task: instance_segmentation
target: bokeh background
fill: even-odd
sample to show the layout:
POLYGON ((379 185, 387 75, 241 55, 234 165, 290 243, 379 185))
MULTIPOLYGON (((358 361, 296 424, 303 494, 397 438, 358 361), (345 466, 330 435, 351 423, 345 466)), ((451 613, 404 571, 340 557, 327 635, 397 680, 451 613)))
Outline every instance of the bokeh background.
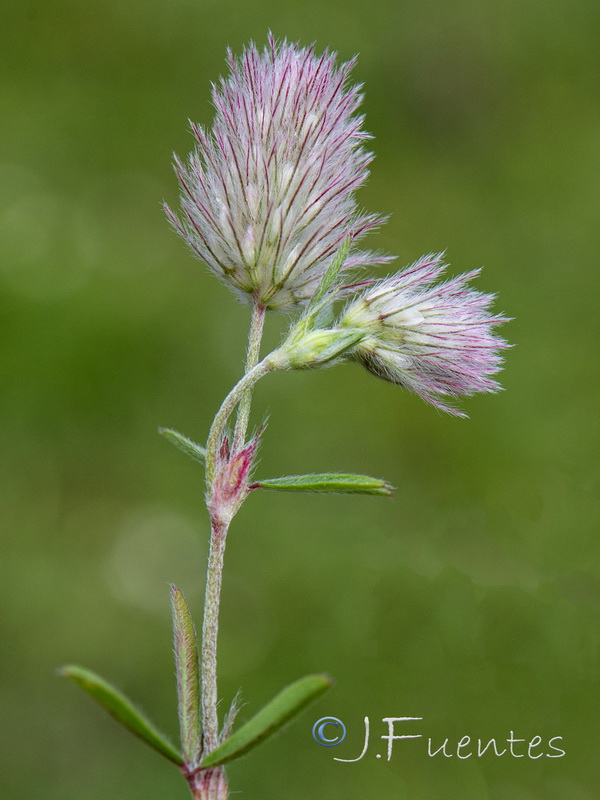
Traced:
MULTIPOLYGON (((284 734, 230 767, 230 783, 240 798, 442 800, 591 800, 598 797, 600 602, 598 411, 600 131, 600 5, 594 0, 378 0, 306 0, 302 3, 181 0, 7 0, 0 11, 0 234, 2 601, 0 794, 8 800, 184 799, 188 789, 174 769, 123 731, 54 670, 65 661, 86 664, 124 688, 170 735, 176 735, 167 581, 177 582, 200 617, 207 532, 200 470, 155 434, 159 425, 173 426, 202 441, 219 402, 240 373, 249 314, 192 257, 165 223, 159 201, 177 199, 170 153, 186 154, 192 144, 186 121, 211 122, 210 84, 224 69, 224 51, 273 34, 337 50, 343 59, 361 53, 354 77, 366 85, 365 113, 377 157, 360 203, 392 218, 371 243, 399 255, 399 265, 444 248, 455 272, 486 265, 478 287, 499 293, 498 307, 516 319, 505 330, 513 344, 502 378, 506 392, 465 402, 470 420, 453 420, 354 366, 269 377, 256 390, 255 422, 270 413, 258 475, 265 477, 300 471, 351 470, 384 476, 399 488, 393 502, 375 498, 253 495, 232 527, 226 556, 220 658, 223 703, 242 687, 247 717, 287 682, 315 669, 335 676, 337 686, 284 734), (565 758, 428 758, 425 740, 398 743, 391 763, 375 759, 384 716, 422 716, 417 733, 456 743, 461 737, 564 737, 565 758), (349 739, 335 751, 317 746, 311 738, 312 723, 326 714, 345 720, 349 739), (365 715, 371 718, 374 746, 359 764, 333 762, 359 755, 365 715)), ((274 346, 287 320, 271 318, 265 341, 274 346)))

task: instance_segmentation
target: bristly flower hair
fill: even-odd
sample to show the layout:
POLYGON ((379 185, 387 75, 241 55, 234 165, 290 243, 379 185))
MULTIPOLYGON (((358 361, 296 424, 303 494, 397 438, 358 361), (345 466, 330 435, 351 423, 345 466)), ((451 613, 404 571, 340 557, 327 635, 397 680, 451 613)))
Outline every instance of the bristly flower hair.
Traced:
POLYGON ((350 354, 375 375, 411 390, 436 407, 459 416, 467 416, 447 402, 479 392, 492 392, 502 388, 492 377, 500 368, 502 361, 500 351, 510 345, 493 333, 493 327, 509 319, 489 312, 494 296, 473 290, 466 284, 481 271, 477 269, 442 283, 434 283, 447 268, 442 262, 443 254, 425 256, 408 268, 371 286, 345 310, 339 325, 365 329, 366 335, 350 354))
MULTIPOLYGON (((212 88, 216 113, 211 131, 192 123, 196 146, 185 164, 176 158, 175 168, 181 187, 181 216, 165 206, 171 222, 195 254, 242 299, 273 309, 288 309, 308 301, 345 238, 355 243, 383 221, 380 216, 359 213, 353 193, 365 182, 372 156, 361 144, 370 137, 361 128, 364 117, 354 114, 361 101, 360 86, 346 86, 354 60, 336 67, 334 53, 315 54, 313 48, 276 40, 271 35, 262 53, 252 43, 238 60, 228 51, 229 75, 212 88)), ((389 257, 350 249, 343 269, 389 261, 389 257)))

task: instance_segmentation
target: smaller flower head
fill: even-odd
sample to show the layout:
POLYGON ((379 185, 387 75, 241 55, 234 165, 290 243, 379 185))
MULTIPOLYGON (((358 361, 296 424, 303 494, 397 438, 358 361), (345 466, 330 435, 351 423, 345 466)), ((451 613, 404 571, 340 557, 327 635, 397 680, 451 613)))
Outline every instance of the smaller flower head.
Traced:
MULTIPOLYGON (((354 193, 366 180, 372 155, 361 146, 369 136, 361 129, 363 118, 354 114, 361 101, 360 86, 346 86, 352 62, 336 67, 334 54, 326 51, 321 55, 285 41, 278 43, 270 36, 268 45, 261 53, 252 43, 238 60, 229 52, 230 74, 212 89, 216 113, 212 131, 191 125, 197 144, 186 165, 176 159, 176 170, 181 186, 181 219, 166 207, 171 222, 196 255, 225 283, 247 302, 254 298, 267 308, 285 309, 307 302, 346 237, 356 242, 381 222, 380 217, 358 213, 354 193)), ((369 252, 356 251, 349 254, 343 269, 390 260, 369 252)))
POLYGON ((493 328, 507 319, 488 312, 495 296, 473 290, 466 284, 481 271, 475 270, 443 283, 434 283, 446 269, 439 254, 425 257, 410 267, 372 285, 345 309, 340 325, 363 329, 367 334, 352 352, 352 357, 358 360, 375 375, 411 390, 436 407, 459 416, 466 416, 447 402, 460 396, 483 392, 493 392, 502 387, 491 377, 499 370, 502 360, 499 352, 509 345, 493 333, 493 328))

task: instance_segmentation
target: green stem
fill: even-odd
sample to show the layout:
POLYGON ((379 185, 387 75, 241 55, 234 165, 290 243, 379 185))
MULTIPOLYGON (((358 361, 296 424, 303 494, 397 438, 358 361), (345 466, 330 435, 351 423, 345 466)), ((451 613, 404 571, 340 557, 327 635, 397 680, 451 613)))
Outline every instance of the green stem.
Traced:
POLYGON ((218 698, 217 691, 217 646, 219 611, 223 561, 228 525, 220 524, 213 519, 211 523, 211 535, 205 595, 204 615, 202 633, 202 651, 201 655, 202 675, 202 713, 203 735, 203 753, 207 754, 216 748, 219 742, 219 729, 217 709, 218 698))
POLYGON ((209 493, 215 477, 216 456, 226 424, 232 412, 248 388, 249 389, 263 376, 276 367, 269 355, 246 373, 243 377, 232 389, 223 402, 215 417, 209 433, 206 448, 206 476, 209 493))
MULTIPOLYGON (((228 419, 236 406, 259 379, 276 366, 267 356, 263 361, 253 366, 227 395, 215 417, 208 438, 206 450, 206 473, 209 511, 211 516, 211 534, 205 593, 201 656, 202 690, 203 755, 206 755, 216 748, 219 742, 219 729, 217 707, 218 696, 217 687, 217 645, 220 597, 224 554, 227 532, 231 518, 231 509, 219 507, 219 493, 214 491, 217 467, 217 455, 228 419)), ((253 351, 259 346, 259 340, 253 351)))
MULTIPOLYGON (((266 309, 257 299, 253 305, 245 371, 249 372, 258 364, 266 309)), ((249 419, 252 397, 252 385, 245 390, 239 405, 233 443, 233 452, 242 448, 244 443, 249 419)))

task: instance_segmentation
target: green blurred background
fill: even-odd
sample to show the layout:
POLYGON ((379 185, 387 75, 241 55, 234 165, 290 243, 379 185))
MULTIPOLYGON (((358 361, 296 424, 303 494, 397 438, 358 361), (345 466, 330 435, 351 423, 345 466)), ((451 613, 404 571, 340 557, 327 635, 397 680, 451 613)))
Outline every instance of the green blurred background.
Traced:
MULTIPOLYGON (((0 10, 0 233, 2 600, 0 795, 8 800, 184 799, 188 790, 174 769, 127 734, 53 671, 69 660, 95 668, 131 694, 171 735, 176 733, 167 581, 179 584, 199 617, 208 537, 200 471, 156 435, 158 425, 171 425, 202 441, 221 398, 240 374, 249 314, 187 251, 163 219, 160 200, 177 200, 170 153, 186 154, 191 145, 186 119, 211 123, 210 82, 223 72, 226 45, 238 52, 251 37, 264 44, 267 32, 361 57, 353 76, 366 84, 365 110, 377 157, 360 201, 367 209, 393 215, 371 244, 398 254, 400 265, 444 248, 455 272, 485 264, 479 288, 499 293, 498 308, 516 318, 505 330, 513 344, 502 379, 506 392, 467 401, 468 421, 452 419, 356 367, 269 377, 256 390, 255 421, 270 413, 258 474, 263 477, 312 470, 352 470, 384 476, 399 488, 394 499, 253 495, 233 525, 226 554, 220 662, 224 703, 242 686, 248 716, 287 682, 315 669, 333 674, 337 686, 284 734, 230 768, 230 783, 240 798, 367 800, 591 800, 598 796, 600 606, 598 410, 600 130, 600 6, 596 0, 414 0, 273 2, 9 0, 0 10), (374 739, 384 733, 383 716, 423 716, 418 732, 442 739, 564 736, 565 758, 428 758, 424 740, 397 744, 393 761, 376 760, 377 741, 359 764, 333 762, 359 754, 364 716, 370 715, 374 739), (349 739, 336 750, 321 748, 310 738, 313 721, 329 714, 345 720, 349 739)), ((287 320, 273 317, 266 340, 274 345, 287 320)))

